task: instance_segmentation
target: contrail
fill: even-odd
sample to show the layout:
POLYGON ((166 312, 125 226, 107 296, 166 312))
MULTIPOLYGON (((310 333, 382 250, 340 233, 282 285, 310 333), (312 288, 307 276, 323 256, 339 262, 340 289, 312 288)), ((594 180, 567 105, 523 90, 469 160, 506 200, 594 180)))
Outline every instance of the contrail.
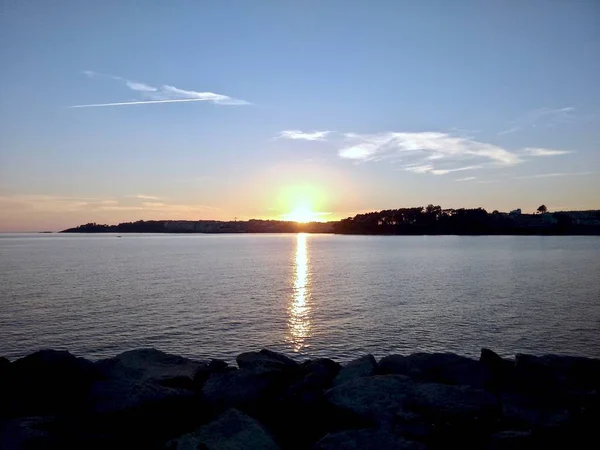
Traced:
POLYGON ((117 106, 146 104, 167 103, 187 102, 208 101, 215 101, 212 99, 193 98, 191 99, 181 99, 159 100, 138 101, 126 102, 113 103, 99 104, 94 104, 80 105, 68 106, 71 108, 78 108, 101 107, 117 106))

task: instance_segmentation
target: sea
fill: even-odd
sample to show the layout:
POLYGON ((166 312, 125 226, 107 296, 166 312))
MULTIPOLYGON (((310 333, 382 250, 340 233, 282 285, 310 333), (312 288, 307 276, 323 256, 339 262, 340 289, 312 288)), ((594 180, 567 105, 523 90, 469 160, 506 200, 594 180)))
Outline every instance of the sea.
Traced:
POLYGON ((0 355, 13 360, 43 348, 63 349, 94 360, 113 356, 129 349, 150 347, 196 359, 220 358, 232 362, 238 353, 268 348, 299 359, 327 357, 344 362, 369 353, 378 356, 419 352, 451 352, 476 358, 483 346, 508 357, 517 353, 573 355, 600 358, 600 237, 570 236, 350 236, 318 234, 211 235, 193 234, 0 234, 0 355))

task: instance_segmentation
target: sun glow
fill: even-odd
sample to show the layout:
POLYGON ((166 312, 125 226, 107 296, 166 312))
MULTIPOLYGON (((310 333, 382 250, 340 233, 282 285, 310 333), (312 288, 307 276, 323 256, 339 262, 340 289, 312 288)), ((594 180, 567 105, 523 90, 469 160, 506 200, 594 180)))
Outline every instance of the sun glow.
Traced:
POLYGON ((285 220, 293 221, 301 223, 315 222, 320 220, 319 214, 314 212, 310 208, 306 207, 297 207, 292 211, 284 216, 285 220))

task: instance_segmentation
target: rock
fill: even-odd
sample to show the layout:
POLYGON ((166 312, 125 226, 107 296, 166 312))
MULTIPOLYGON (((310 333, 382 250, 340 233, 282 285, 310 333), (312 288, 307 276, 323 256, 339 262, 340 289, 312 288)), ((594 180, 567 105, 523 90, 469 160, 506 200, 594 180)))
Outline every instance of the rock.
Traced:
POLYGON ((377 371, 378 366, 374 356, 370 354, 354 360, 343 366, 334 380, 334 387, 358 377, 364 377, 374 375, 377 371))
POLYGON ((10 364, 10 362, 7 358, 3 357, 0 357, 0 378, 4 375, 9 368, 10 364))
POLYGON ((559 427, 567 423, 571 417, 571 413, 564 407, 554 399, 548 396, 541 397, 515 393, 504 393, 500 396, 502 411, 502 418, 504 426, 510 427, 519 430, 527 430, 537 428, 554 428, 559 427))
POLYGON ((194 394, 187 390, 162 386, 158 384, 118 379, 114 380, 102 381, 95 383, 87 400, 90 412, 103 414, 121 412, 129 410, 138 410, 164 403, 188 402, 193 400, 194 394))
POLYGON ((252 450, 256 449, 275 450, 279 448, 268 433, 259 422, 235 409, 229 409, 216 420, 199 428, 195 431, 184 435, 167 443, 167 448, 174 450, 195 450, 200 448, 210 450, 252 450))
POLYGON ((362 449, 367 450, 424 450, 425 446, 417 442, 407 440, 400 436, 394 434, 386 429, 361 429, 359 430, 351 430, 334 433, 330 433, 316 443, 313 448, 316 450, 335 450, 340 449, 349 450, 353 449, 360 450, 362 449))
POLYGON ((197 361, 166 353, 152 348, 127 351, 112 358, 98 361, 96 365, 108 379, 124 379, 134 382, 148 382, 171 387, 194 389, 193 381, 198 371, 208 368, 210 363, 197 361))
POLYGON ((300 378, 288 387, 286 393, 286 397, 303 403, 309 403, 316 397, 322 397, 324 390, 330 388, 334 379, 340 370, 340 365, 332 360, 324 358, 308 362, 302 365, 300 371, 300 378))
POLYGON ((201 392, 202 399, 213 408, 225 409, 234 407, 249 410, 265 407, 277 395, 283 391, 288 380, 286 373, 278 369, 254 368, 256 369, 242 369, 220 373, 211 374, 203 385, 201 392))
POLYGON ((235 358, 240 369, 262 369, 260 368, 269 369, 297 369, 299 364, 286 356, 263 348, 260 352, 248 352, 240 354, 235 358))
POLYGON ((527 431, 518 431, 510 430, 496 433, 491 436, 489 445, 488 446, 488 450, 523 450, 532 448, 531 432, 527 431))
POLYGON ((92 362, 75 356, 66 351, 42 350, 15 361, 9 365, 6 375, 6 380, 9 387, 7 394, 7 408, 6 413, 10 416, 30 416, 46 414, 58 414, 78 410, 83 406, 83 401, 95 381, 103 377, 92 362))
POLYGON ((482 348, 479 362, 487 371, 489 375, 488 387, 495 390, 506 386, 511 382, 511 378, 513 374, 514 362, 505 360, 491 350, 486 348, 482 348))
POLYGON ((455 385, 467 385, 478 388, 483 388, 487 380, 487 374, 484 367, 479 362, 472 359, 450 353, 415 353, 408 356, 398 355, 392 355, 382 358, 379 363, 379 372, 383 374, 389 374, 406 375, 418 381, 427 381, 455 385))
POLYGON ((399 375, 376 375, 368 377, 359 377, 328 390, 325 394, 328 403, 338 410, 352 417, 353 416, 370 423, 383 423, 393 421, 400 412, 404 409, 406 401, 411 397, 415 385, 410 378, 399 375))
POLYGON ((498 401, 495 396, 485 391, 476 389, 466 386, 453 386, 435 383, 421 383, 415 385, 410 401, 409 408, 423 415, 429 419, 436 421, 471 421, 476 420, 481 421, 494 419, 499 416, 500 409, 498 401))
POLYGON ((227 362, 217 359, 211 359, 209 363, 204 367, 199 368, 196 373, 193 380, 194 384, 194 389, 200 391, 203 385, 210 375, 214 373, 216 374, 221 373, 238 370, 234 367, 229 366, 227 362))
POLYGON ((4 450, 36 449, 40 448, 51 448, 55 447, 57 443, 49 429, 53 424, 53 419, 46 417, 25 417, 8 421, 4 423, 0 423, 0 448, 4 450))

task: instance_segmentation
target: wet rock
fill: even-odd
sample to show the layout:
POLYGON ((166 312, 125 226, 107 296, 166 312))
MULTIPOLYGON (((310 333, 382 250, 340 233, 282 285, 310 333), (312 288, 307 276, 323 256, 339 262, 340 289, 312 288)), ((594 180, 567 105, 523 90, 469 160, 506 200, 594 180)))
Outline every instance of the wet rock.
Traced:
POLYGON ((184 435, 167 443, 167 448, 174 450, 195 450, 200 448, 210 450, 252 450, 256 449, 275 450, 279 448, 268 433, 259 422, 237 410, 229 409, 216 420, 199 428, 195 431, 184 435))
POLYGON ((488 450, 523 450, 532 448, 531 432, 527 431, 520 431, 510 430, 496 433, 491 436, 489 445, 487 446, 488 450))
POLYGON ((455 385, 467 385, 483 389, 487 380, 487 373, 484 367, 475 360, 450 353, 415 353, 408 356, 398 355, 390 355, 381 359, 379 363, 379 372, 383 374, 395 374, 408 376, 418 381, 427 381, 455 385))
POLYGON ((57 414, 80 409, 83 405, 83 401, 95 381, 103 377, 92 362, 75 356, 66 351, 42 350, 15 361, 8 366, 5 382, 8 386, 5 412, 10 416, 29 416, 45 414, 57 414))
POLYGON ((407 401, 412 395, 414 388, 414 384, 410 378, 399 375, 377 375, 368 377, 359 377, 328 390, 325 394, 328 403, 338 410, 348 415, 349 419, 353 416, 370 423, 380 423, 391 422, 404 408, 407 401))
POLYGON ((433 420, 452 421, 480 421, 496 419, 499 415, 500 409, 498 401, 495 396, 485 391, 476 389, 466 386, 453 386, 435 383, 421 383, 415 385, 411 395, 409 408, 433 420))
POLYGON ((166 353, 152 348, 127 351, 112 358, 98 361, 96 365, 108 379, 124 379, 134 382, 161 384, 165 386, 189 389, 193 389, 194 385, 193 381, 198 371, 208 367, 209 363, 205 361, 197 361, 166 353))
POLYGON ((387 429, 361 429, 359 430, 348 430, 329 434, 317 442, 313 448, 316 450, 333 450, 342 449, 349 450, 353 449, 360 450, 424 450, 425 446, 420 443, 408 440, 391 432, 387 429))
POLYGON ((260 352, 248 352, 240 354, 235 358, 240 369, 298 369, 298 363, 284 355, 263 348, 260 352))
POLYGON ((377 371, 378 366, 374 356, 370 354, 354 360, 343 366, 334 380, 334 385, 337 386, 344 383, 359 377, 364 377, 374 375, 377 371))

